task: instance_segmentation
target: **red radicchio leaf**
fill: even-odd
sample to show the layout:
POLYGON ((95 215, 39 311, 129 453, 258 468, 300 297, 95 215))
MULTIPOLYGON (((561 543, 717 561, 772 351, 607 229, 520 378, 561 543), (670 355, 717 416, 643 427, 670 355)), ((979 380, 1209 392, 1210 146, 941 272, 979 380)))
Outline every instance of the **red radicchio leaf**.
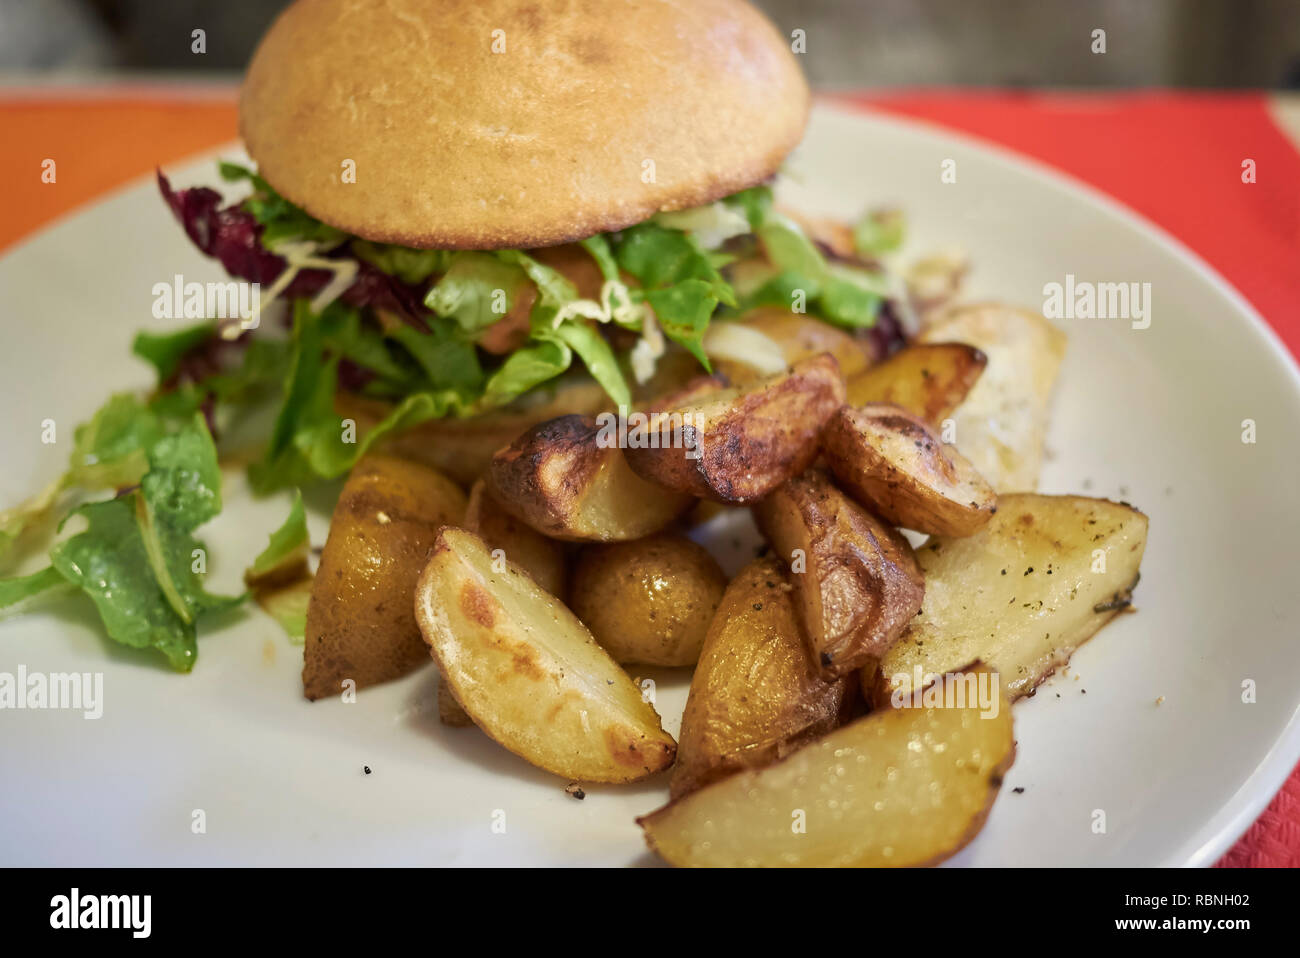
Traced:
MULTIPOLYGON (((160 192, 193 243, 204 254, 218 259, 233 278, 270 286, 287 266, 285 259, 265 248, 261 243, 262 227, 250 213, 237 204, 221 208, 222 195, 206 186, 173 191, 166 176, 158 169, 157 178, 160 192)), ((358 261, 359 269, 355 280, 339 297, 349 306, 381 308, 395 313, 417 328, 424 328, 421 290, 403 283, 366 262, 358 261)), ((289 298, 311 298, 329 283, 333 275, 327 270, 307 269, 299 272, 283 294, 289 298)))

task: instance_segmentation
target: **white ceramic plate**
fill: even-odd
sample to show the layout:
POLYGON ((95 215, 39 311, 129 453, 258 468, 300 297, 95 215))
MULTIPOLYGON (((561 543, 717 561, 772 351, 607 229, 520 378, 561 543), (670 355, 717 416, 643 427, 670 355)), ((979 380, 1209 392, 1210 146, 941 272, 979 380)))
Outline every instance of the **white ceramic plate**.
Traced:
MULTIPOLYGON (((907 211, 914 251, 955 244, 974 258, 970 292, 1039 307, 1044 284, 1065 278, 1152 283, 1153 322, 1142 331, 1121 320, 1069 320, 1070 347, 1058 389, 1042 490, 1125 498, 1152 519, 1136 615, 1121 617, 1076 655, 1069 672, 1017 707, 1018 758, 984 831, 955 862, 978 865, 1199 865, 1213 862, 1265 806, 1300 756, 1300 607, 1294 534, 1300 530, 1300 454, 1293 439, 1300 416, 1300 377, 1258 315, 1208 267, 1164 235, 1095 193, 1012 156, 925 126, 821 106, 795 159, 785 198, 811 211, 852 215, 872 204, 897 203, 907 211), (940 164, 956 160, 957 183, 940 184, 940 164), (1258 442, 1242 444, 1244 419, 1257 422, 1258 442), (1256 684, 1256 702, 1241 701, 1246 681, 1256 684), (1105 812, 1106 833, 1094 832, 1095 810, 1105 812)), ((103 671, 105 713, 97 722, 60 711, 0 711, 0 860, 5 864, 525 864, 618 865, 650 862, 633 819, 665 799, 665 783, 589 788, 583 803, 566 796, 563 785, 470 730, 444 730, 435 719, 433 669, 360 695, 357 704, 301 699, 301 652, 258 612, 200 640, 200 661, 188 677, 109 646, 91 619, 69 604, 0 623, 0 671, 103 671), (191 829, 197 808, 205 812, 206 832, 191 829)), ((152 285, 179 272, 194 280, 221 279, 219 267, 193 251, 150 183, 141 183, 40 233, 0 261, 0 315, 3 321, 0 501, 15 503, 62 470, 73 426, 115 389, 148 385, 148 371, 127 354, 133 330, 151 325, 152 285), (40 423, 51 417, 60 441, 42 445, 40 423)), ((217 562, 216 583, 230 586, 285 513, 285 499, 255 504, 232 477, 226 512, 205 533, 217 562)), ((666 728, 676 731, 688 680, 656 671, 666 728)), ((180 183, 214 182, 215 170, 208 161, 176 172, 180 183)), ((729 550, 739 533, 719 528, 714 541, 729 550)), ((324 541, 325 515, 316 514, 313 539, 324 541)), ((749 551, 741 540, 729 563, 749 551)))

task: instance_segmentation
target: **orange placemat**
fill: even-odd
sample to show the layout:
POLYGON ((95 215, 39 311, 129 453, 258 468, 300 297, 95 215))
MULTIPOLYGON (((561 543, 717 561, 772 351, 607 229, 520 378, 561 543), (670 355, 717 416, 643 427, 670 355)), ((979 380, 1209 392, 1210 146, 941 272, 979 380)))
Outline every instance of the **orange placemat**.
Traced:
POLYGON ((6 146, 0 153, 0 181, 4 199, 0 221, 0 251, 42 225, 151 170, 154 166, 169 164, 237 138, 234 88, 223 95, 184 100, 162 93, 76 98, 65 91, 48 98, 29 92, 10 98, 0 90, 0 128, 5 129, 6 146), (55 183, 42 182, 43 165, 47 159, 55 160, 55 183))
MULTIPOLYGON (((1059 95, 927 93, 898 96, 841 97, 889 111, 923 118, 988 138, 1059 167, 1115 196, 1183 240, 1238 287, 1274 327, 1295 354, 1300 347, 1300 195, 1300 155, 1269 118, 1263 96, 1195 96, 1163 93, 1075 98, 1059 95), (1255 193, 1229 187, 1245 141, 1269 172, 1255 193), (1185 195, 1197 173, 1210 178, 1191 195, 1185 195), (1116 142, 1131 152, 1116 161, 1116 142), (1230 145, 1221 133, 1225 126, 1235 132, 1230 145)), ((0 156, 0 183, 5 194, 0 228, 0 251, 42 225, 151 170, 225 143, 237 137, 234 87, 196 94, 159 89, 119 90, 0 91, 0 123, 9 141, 0 156), (56 183, 41 183, 42 162, 56 160, 56 183)), ((1300 866, 1300 768, 1261 817, 1220 862, 1223 866, 1300 866)))

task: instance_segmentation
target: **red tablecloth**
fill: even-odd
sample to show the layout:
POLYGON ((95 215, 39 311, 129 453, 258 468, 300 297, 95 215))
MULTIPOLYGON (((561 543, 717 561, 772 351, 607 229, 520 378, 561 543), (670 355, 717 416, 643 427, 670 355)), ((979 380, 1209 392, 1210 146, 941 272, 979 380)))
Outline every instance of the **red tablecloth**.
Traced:
MULTIPOLYGON (((933 92, 837 96, 839 101, 922 119, 987 139, 1043 161, 1106 192, 1182 240, 1234 284, 1276 330, 1293 354, 1300 357, 1300 153, 1272 118, 1264 95, 994 93, 933 92), (1242 160, 1255 160, 1257 183, 1242 183, 1242 160)), ((0 251, 47 221, 140 174, 233 139, 237 135, 233 89, 202 90, 124 89, 0 92, 0 127, 6 131, 6 149, 0 153, 0 188, 4 196, 0 251), (41 163, 48 157, 58 161, 57 184, 41 183, 41 163)), ((1225 866, 1300 866, 1300 768, 1261 817, 1219 864, 1225 866)))

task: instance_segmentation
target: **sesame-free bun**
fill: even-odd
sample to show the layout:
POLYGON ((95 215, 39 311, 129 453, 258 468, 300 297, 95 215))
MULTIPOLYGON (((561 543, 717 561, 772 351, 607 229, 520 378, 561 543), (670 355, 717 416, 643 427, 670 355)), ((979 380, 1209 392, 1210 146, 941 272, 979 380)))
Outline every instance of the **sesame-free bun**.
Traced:
POLYGON ((769 178, 801 137, 809 105, 809 91, 788 43, 761 13, 740 0, 298 0, 280 15, 255 52, 242 90, 239 129, 261 173, 277 191, 327 224, 369 239, 425 248, 484 249, 555 245, 638 223, 657 212, 702 205, 769 178))

